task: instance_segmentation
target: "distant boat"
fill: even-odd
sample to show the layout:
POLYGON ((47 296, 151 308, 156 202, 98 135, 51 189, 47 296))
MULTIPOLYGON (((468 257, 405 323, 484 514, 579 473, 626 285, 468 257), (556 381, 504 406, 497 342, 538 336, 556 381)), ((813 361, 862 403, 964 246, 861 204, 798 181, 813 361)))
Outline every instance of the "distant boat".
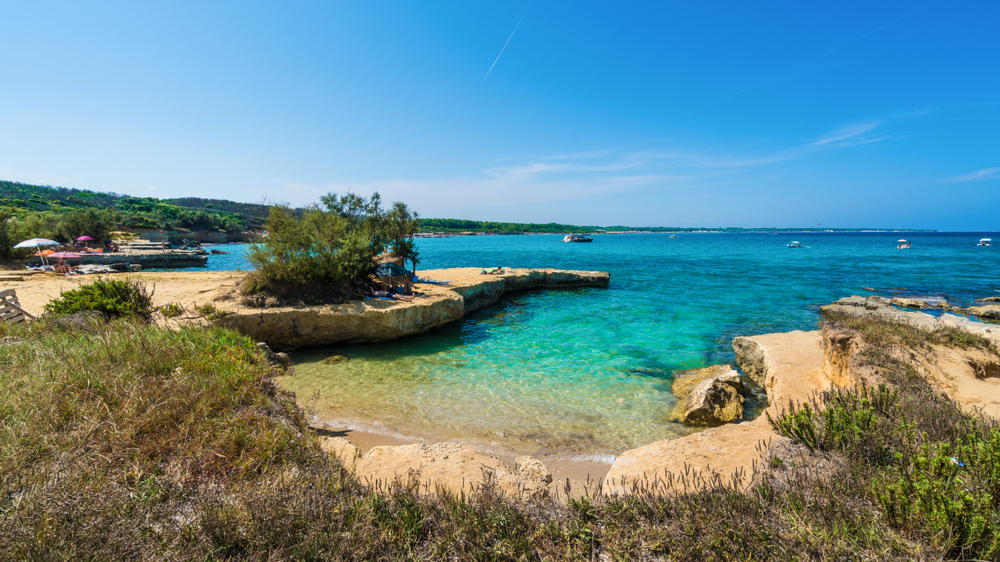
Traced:
POLYGON ((669 238, 679 238, 675 235, 670 235, 669 238))
POLYGON ((899 239, 898 242, 897 249, 909 249, 910 247, 910 242, 904 239, 899 239))
POLYGON ((789 243, 788 242, 787 247, 792 248, 807 248, 810 246, 806 246, 797 241, 793 241, 789 243))
POLYGON ((589 236, 583 235, 572 234, 564 236, 563 242, 592 242, 593 238, 589 236))
POLYGON ((979 241, 978 246, 987 247, 991 246, 991 239, 987 238, 984 238, 979 241))

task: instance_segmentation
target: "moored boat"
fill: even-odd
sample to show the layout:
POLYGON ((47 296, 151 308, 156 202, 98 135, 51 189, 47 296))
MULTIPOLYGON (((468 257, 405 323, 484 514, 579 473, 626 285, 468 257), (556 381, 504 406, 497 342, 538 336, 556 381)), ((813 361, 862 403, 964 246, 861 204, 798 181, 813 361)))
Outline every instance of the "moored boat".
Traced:
POLYGON ((585 235, 569 234, 564 237, 563 242, 592 242, 593 238, 585 235))
POLYGON ((788 242, 787 247, 792 248, 808 248, 808 246, 806 246, 797 241, 793 241, 789 243, 788 242))

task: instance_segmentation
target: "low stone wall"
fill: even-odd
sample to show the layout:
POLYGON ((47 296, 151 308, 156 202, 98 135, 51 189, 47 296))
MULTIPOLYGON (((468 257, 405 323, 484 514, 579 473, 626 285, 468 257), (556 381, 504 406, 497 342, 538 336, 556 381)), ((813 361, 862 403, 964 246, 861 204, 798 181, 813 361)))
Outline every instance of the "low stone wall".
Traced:
POLYGON ((272 349, 280 351, 341 343, 383 342, 430 331, 494 303, 506 292, 531 289, 559 289, 583 287, 603 287, 608 285, 611 276, 605 272, 556 270, 552 269, 509 269, 504 275, 481 275, 478 267, 417 272, 421 277, 449 281, 449 285, 418 284, 417 289, 421 294, 411 302, 378 300, 372 299, 339 305, 238 309, 216 322, 267 343, 272 349))

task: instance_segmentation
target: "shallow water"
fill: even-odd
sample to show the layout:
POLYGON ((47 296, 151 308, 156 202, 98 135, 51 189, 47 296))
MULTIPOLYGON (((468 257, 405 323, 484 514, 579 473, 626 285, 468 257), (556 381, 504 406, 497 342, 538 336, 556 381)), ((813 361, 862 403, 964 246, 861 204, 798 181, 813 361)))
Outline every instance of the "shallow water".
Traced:
POLYGON ((339 346, 293 353, 297 374, 282 381, 323 419, 410 436, 461 437, 521 453, 603 458, 653 441, 688 434, 692 429, 670 420, 675 400, 669 391, 674 371, 733 362, 732 337, 817 327, 819 306, 852 294, 939 296, 954 304, 970 305, 976 297, 1000 294, 997 248, 977 248, 974 243, 990 234, 967 233, 750 234, 681 234, 673 240, 664 234, 602 235, 589 244, 563 244, 560 236, 494 236, 420 239, 421 269, 476 266, 545 267, 610 271, 609 288, 524 292, 506 296, 501 302, 433 333, 382 344, 339 346), (348 355, 347 362, 323 364, 330 353, 348 355), (905 237, 913 243, 909 250, 896 250, 896 240, 905 237), (798 240, 810 248, 787 249, 790 240, 798 240))

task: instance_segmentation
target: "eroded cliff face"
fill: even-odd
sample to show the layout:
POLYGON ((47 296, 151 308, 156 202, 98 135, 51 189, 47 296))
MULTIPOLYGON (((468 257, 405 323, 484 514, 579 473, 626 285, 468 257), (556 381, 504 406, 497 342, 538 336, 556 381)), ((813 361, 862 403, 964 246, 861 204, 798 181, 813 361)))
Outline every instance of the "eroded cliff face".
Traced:
POLYGON ((231 328, 265 343, 278 352, 297 348, 346 343, 384 342, 433 330, 494 303, 506 292, 531 289, 557 289, 581 287, 605 287, 611 278, 607 272, 571 271, 548 269, 509 269, 503 275, 482 275, 480 268, 455 268, 417 272, 423 278, 451 281, 448 285, 418 284, 416 290, 422 293, 411 302, 376 300, 372 299, 348 304, 267 308, 240 308, 230 304, 225 311, 232 313, 217 320, 218 324, 231 328))

